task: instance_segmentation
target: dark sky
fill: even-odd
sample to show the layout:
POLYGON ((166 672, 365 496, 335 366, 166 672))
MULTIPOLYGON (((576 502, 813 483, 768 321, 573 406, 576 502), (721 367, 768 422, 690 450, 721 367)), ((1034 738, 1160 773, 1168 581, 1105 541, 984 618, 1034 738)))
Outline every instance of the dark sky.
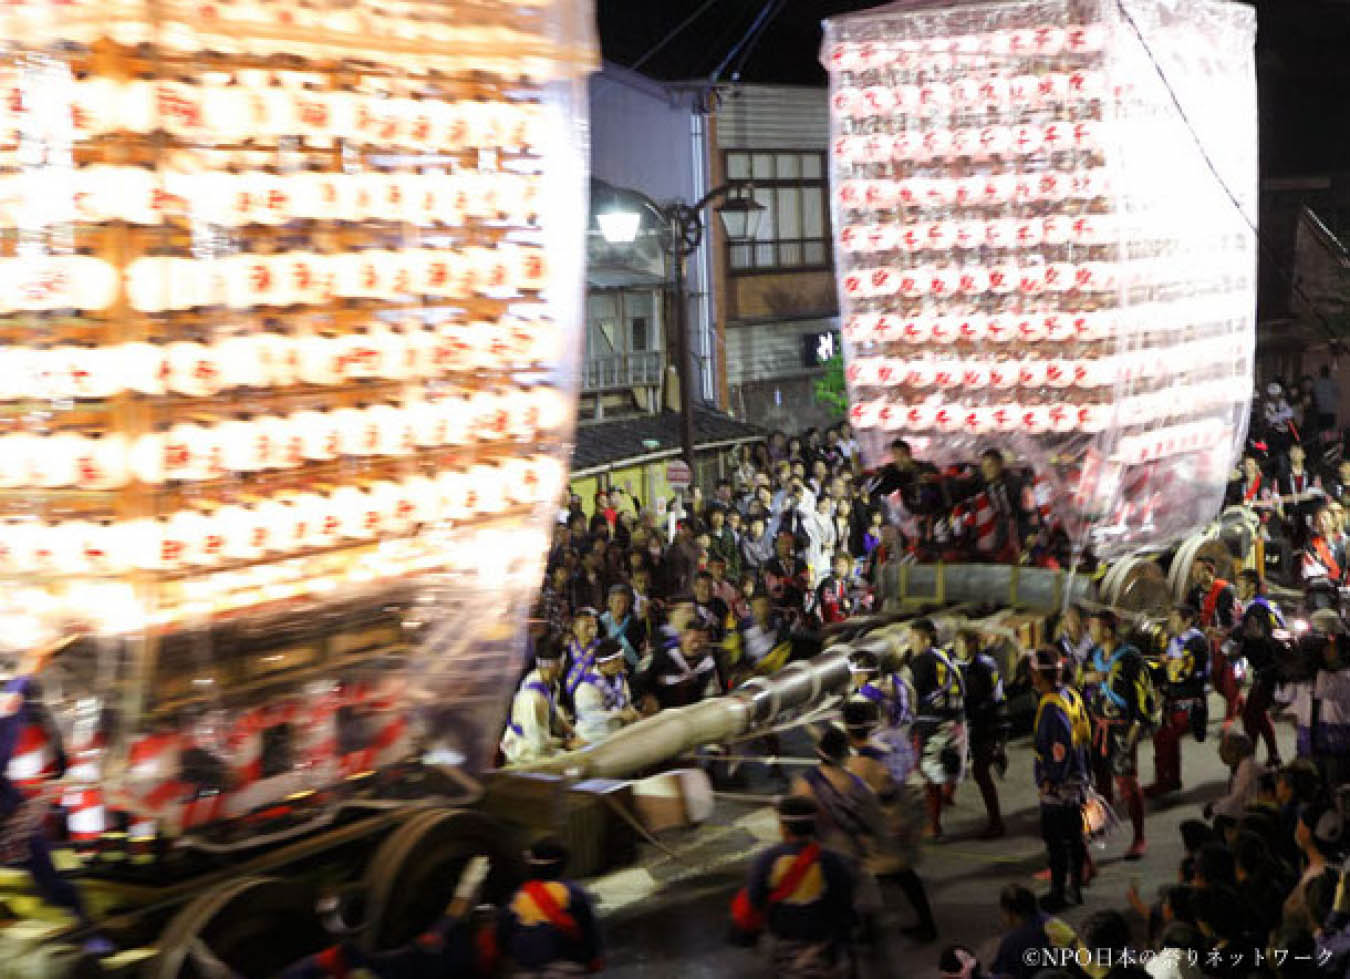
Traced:
MULTIPOLYGON (((1258 8, 1258 45, 1263 165, 1266 176, 1350 170, 1350 0, 1252 0, 1258 8)), ((640 68, 657 79, 686 80, 709 78, 747 32, 767 3, 781 8, 745 58, 741 74, 743 81, 819 85, 826 81, 818 62, 821 18, 878 5, 868 0, 712 0, 708 9, 640 68)), ((597 0, 605 58, 631 66, 707 0, 597 0)), ((730 65, 721 80, 730 81, 730 65)))

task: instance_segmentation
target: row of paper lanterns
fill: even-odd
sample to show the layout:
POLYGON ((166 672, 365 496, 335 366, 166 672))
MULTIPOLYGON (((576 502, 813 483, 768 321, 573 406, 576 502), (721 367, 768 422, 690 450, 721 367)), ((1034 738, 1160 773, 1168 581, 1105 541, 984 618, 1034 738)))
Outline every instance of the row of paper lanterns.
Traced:
POLYGON ((1208 327, 1207 333, 1226 324, 1233 330, 1244 319, 1254 315, 1254 310, 1230 295, 1179 300, 1173 303, 1142 303, 1123 310, 1113 308, 1076 311, 1031 311, 988 314, 974 311, 963 315, 915 317, 892 313, 856 313, 843 322, 843 338, 854 344, 887 343, 923 344, 982 343, 1044 343, 1097 342, 1125 335, 1139 337, 1190 331, 1208 327))
POLYGON ((853 269, 840 275, 840 287, 845 296, 852 300, 891 297, 940 299, 959 296, 1059 293, 1111 293, 1123 288, 1185 282, 1192 290, 1229 289, 1237 276, 1234 264, 1224 252, 1211 252, 1113 262, 1103 261, 1020 264, 1012 262, 964 265, 957 268, 936 266, 898 267, 891 265, 853 269))
POLYGON ((534 364, 555 364, 561 355, 563 338, 555 323, 543 318, 507 317, 500 321, 451 321, 427 328, 414 321, 400 330, 379 326, 355 334, 292 334, 267 331, 229 336, 210 343, 186 340, 164 343, 136 342, 103 346, 64 345, 48 348, 0 347, 0 401, 63 399, 104 399, 128 392, 151 396, 209 397, 229 391, 287 388, 297 385, 332 386, 367 380, 430 380, 449 374, 525 368, 534 364))
POLYGON ((54 124, 39 112, 67 113, 77 141, 120 132, 146 135, 161 131, 198 145, 233 145, 297 137, 327 145, 339 137, 351 144, 429 154, 477 149, 521 149, 546 147, 555 116, 538 103, 397 97, 387 92, 327 91, 288 87, 257 87, 247 84, 199 84, 161 79, 122 81, 100 76, 79 80, 48 79, 40 91, 26 74, 13 74, 0 81, 3 108, 0 112, 0 131, 15 135, 54 124))
POLYGON ((513 505, 532 505, 555 500, 564 480, 562 466, 555 458, 540 455, 398 480, 376 480, 362 486, 343 484, 325 493, 310 491, 291 492, 251 504, 229 504, 212 510, 184 509, 164 517, 116 521, 71 520, 52 523, 28 519, 0 521, 0 564, 13 572, 62 575, 115 575, 134 570, 170 571, 287 554, 314 548, 330 548, 410 534, 418 525, 501 513, 513 505))
POLYGON ((165 429, 131 437, 118 433, 89 434, 73 431, 41 434, 19 431, 0 436, 0 487, 76 488, 90 490, 114 490, 135 481, 152 486, 168 481, 211 481, 239 473, 291 470, 340 458, 367 459, 409 457, 422 450, 503 442, 531 443, 560 431, 571 413, 567 398, 551 387, 521 388, 327 410, 304 409, 287 414, 257 414, 211 422, 181 421, 165 429))
POLYGON ((1002 59, 1024 57, 1049 57, 1063 54, 1081 56, 1097 54, 1103 50, 1110 35, 1102 24, 1071 25, 1048 23, 1032 27, 1005 29, 981 33, 945 35, 928 38, 892 38, 844 41, 831 46, 824 56, 829 72, 853 72, 885 69, 895 66, 920 68, 938 75, 958 67, 964 71, 985 63, 962 60, 983 55, 1002 59))
POLYGON ((250 252, 211 258, 144 256, 134 259, 121 276, 114 264, 93 255, 62 255, 0 259, 0 312, 74 309, 99 312, 115 304, 124 279, 128 303, 137 312, 154 313, 221 306, 238 309, 324 304, 339 299, 398 301, 415 297, 435 299, 468 299, 478 296, 510 296, 546 288, 549 268, 542 247, 504 244, 492 248, 367 250, 325 254, 297 251, 263 254, 250 252))
POLYGON ((1010 389, 1069 388, 1094 389, 1176 376, 1187 373, 1226 368, 1239 375, 1249 360, 1250 352, 1239 351, 1231 339, 1221 338, 1178 345, 1170 348, 1160 347, 1091 359, 1053 359, 1019 358, 1000 361, 989 359, 944 360, 912 360, 882 357, 862 357, 853 359, 846 369, 846 379, 859 387, 902 387, 916 389, 1010 389))
MULTIPOLYGON (((426 4, 397 3, 307 6, 287 0, 167 0, 151 13, 146 0, 70 0, 54 7, 40 2, 8 6, 0 20, 4 36, 22 39, 32 45, 70 43, 86 45, 103 38, 131 48, 151 44, 164 50, 185 54, 208 53, 325 60, 359 53, 360 61, 412 71, 477 71, 540 82, 566 76, 567 52, 556 48, 540 50, 541 36, 514 26, 473 24, 451 15, 428 20, 426 4)), ((503 9, 518 8, 531 12, 551 5, 552 0, 501 0, 503 9)))
POLYGON ((378 172, 344 173, 301 171, 289 173, 154 170, 142 167, 95 164, 71 169, 56 168, 0 175, 0 227, 34 228, 65 224, 119 221, 154 227, 173 217, 224 227, 281 226, 295 221, 390 222, 425 227, 460 227, 470 218, 526 226, 540 205, 541 177, 526 172, 462 170, 457 172, 397 173, 378 172))

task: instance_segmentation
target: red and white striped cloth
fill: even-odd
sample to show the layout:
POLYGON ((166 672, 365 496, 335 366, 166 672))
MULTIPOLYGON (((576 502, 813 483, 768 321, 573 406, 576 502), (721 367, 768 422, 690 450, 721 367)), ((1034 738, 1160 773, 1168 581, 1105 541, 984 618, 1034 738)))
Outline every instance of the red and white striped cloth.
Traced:
MULTIPOLYGON (((134 835, 151 835, 158 826, 172 835, 222 819, 238 818, 276 804, 297 792, 324 788, 350 775, 382 768, 405 759, 411 750, 410 730, 403 712, 403 686, 392 683, 376 685, 356 683, 308 689, 305 696, 282 699, 238 714, 224 738, 224 748, 206 748, 214 754, 223 754, 232 778, 229 790, 193 799, 195 787, 182 779, 182 753, 196 744, 187 732, 160 732, 142 736, 131 745, 124 788, 115 802, 131 811, 134 835), (338 724, 343 707, 367 713, 369 741, 359 750, 339 754, 338 724), (287 727, 289 765, 284 770, 265 775, 263 751, 268 730, 287 727)), ((80 805, 92 807, 94 799, 81 796, 80 805)), ((88 813, 88 825, 93 825, 93 812, 88 813)))
POLYGON ((15 748, 7 767, 6 774, 10 781, 28 796, 40 794, 45 782, 55 776, 57 771, 57 758, 56 747, 49 736, 46 728, 38 724, 27 724, 21 728, 15 748))
POLYGON ((65 778, 66 790, 60 800, 66 813, 66 825, 69 838, 77 844, 89 843, 98 839, 107 829, 106 809, 102 781, 103 762, 107 736, 91 724, 84 731, 79 724, 68 750, 69 762, 65 778))

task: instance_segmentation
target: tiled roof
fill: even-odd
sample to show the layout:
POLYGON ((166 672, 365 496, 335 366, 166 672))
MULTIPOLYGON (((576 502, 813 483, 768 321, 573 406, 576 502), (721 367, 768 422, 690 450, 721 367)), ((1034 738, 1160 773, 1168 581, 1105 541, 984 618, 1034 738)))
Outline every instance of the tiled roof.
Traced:
MULTIPOLYGON (((582 471, 612 464, 662 451, 678 451, 680 447, 680 414, 668 411, 662 413, 580 425, 572 460, 572 471, 582 471), (654 447, 647 442, 656 442, 654 447)), ((694 434, 696 447, 743 439, 767 437, 767 430, 716 411, 696 408, 694 412, 694 434)))

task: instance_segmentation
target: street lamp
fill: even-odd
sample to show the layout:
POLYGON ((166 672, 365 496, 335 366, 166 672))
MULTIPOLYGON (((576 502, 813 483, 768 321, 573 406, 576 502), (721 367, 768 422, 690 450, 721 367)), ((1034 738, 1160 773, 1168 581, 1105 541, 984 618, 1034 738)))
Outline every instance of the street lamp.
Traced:
POLYGON ((641 213, 634 211, 610 210, 595 215, 602 235, 606 242, 612 245, 630 245, 636 238, 641 222, 641 213))
MULTIPOLYGON (((684 261, 701 245, 704 231, 701 215, 704 208, 719 198, 725 198, 716 209, 727 240, 733 244, 743 244, 755 240, 765 207, 753 198, 753 185, 744 181, 730 181, 711 190, 692 206, 677 201, 662 207, 647 200, 651 208, 660 214, 667 227, 672 270, 675 311, 677 374, 680 383, 681 437, 682 455, 692 475, 695 470, 692 398, 684 261)), ((617 201, 608 204, 595 216, 602 235, 607 243, 614 245, 632 244, 641 228, 642 216, 640 212, 626 210, 617 201)))

